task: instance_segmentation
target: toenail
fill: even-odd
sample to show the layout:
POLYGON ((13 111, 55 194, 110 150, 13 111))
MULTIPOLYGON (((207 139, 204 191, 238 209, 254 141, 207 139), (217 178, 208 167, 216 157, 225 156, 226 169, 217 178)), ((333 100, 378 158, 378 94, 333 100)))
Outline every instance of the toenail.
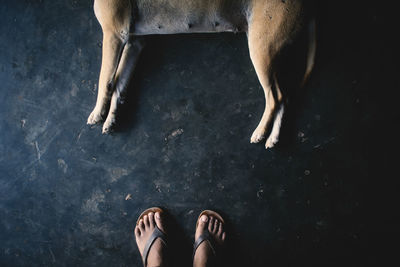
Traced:
POLYGON ((204 215, 202 217, 202 221, 205 222, 209 221, 208 220, 208 217, 204 215))

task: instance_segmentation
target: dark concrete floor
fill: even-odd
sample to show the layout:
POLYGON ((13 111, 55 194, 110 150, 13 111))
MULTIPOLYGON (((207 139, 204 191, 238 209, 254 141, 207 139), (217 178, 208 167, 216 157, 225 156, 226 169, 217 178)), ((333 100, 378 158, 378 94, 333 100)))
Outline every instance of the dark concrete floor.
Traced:
POLYGON ((250 144, 249 139, 260 118, 264 106, 263 93, 248 56, 246 36, 229 34, 151 37, 138 66, 120 131, 103 137, 100 127, 87 127, 86 120, 95 103, 101 56, 101 30, 93 14, 91 1, 7 0, 0 7, 0 266, 141 266, 132 231, 137 217, 144 208, 157 205, 165 207, 173 217, 173 253, 177 266, 190 266, 192 241, 197 216, 202 209, 215 209, 224 215, 229 225, 229 266, 381 266, 391 253, 389 242, 398 232, 396 200, 398 176, 390 171, 396 167, 398 157, 390 153, 398 149, 399 131, 391 127, 399 122, 398 101, 394 93, 399 89, 397 47, 390 38, 391 12, 389 7, 334 1, 319 7, 319 42, 316 66, 309 84, 293 99, 280 146, 266 152, 262 144, 250 144))

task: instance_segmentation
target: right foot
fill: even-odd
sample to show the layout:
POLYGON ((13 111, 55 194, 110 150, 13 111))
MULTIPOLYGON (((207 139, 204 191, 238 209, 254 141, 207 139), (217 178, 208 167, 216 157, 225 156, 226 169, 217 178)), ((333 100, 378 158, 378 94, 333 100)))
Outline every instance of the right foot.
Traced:
MULTIPOLYGON (((197 240, 204 232, 208 230, 211 238, 213 238, 215 245, 222 246, 225 240, 226 234, 223 228, 223 222, 210 214, 203 214, 199 219, 195 234, 195 240, 197 240)), ((193 261, 193 267, 201 267, 206 266, 211 261, 212 257, 215 257, 213 250, 209 242, 204 241, 196 249, 193 261)))
MULTIPOLYGON (((156 226, 163 232, 165 233, 163 220, 161 212, 157 211, 158 212, 149 212, 148 214, 144 215, 142 219, 140 219, 136 227, 135 226, 135 231, 136 242, 138 246, 139 251, 143 259, 143 253, 146 245, 156 226)), ((152 245, 149 251, 147 259, 147 267, 158 266, 163 266, 164 258, 165 245, 160 238, 157 238, 152 245)))

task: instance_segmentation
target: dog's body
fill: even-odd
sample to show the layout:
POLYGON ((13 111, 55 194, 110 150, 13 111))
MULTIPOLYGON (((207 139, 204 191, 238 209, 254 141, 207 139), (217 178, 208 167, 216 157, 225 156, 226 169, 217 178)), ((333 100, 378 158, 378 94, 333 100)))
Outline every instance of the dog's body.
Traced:
MULTIPOLYGON (((257 143, 264 138, 271 123, 272 129, 266 141, 266 148, 273 147, 278 140, 281 122, 284 109, 284 99, 276 79, 276 72, 274 65, 280 51, 296 34, 304 22, 303 1, 299 0, 94 0, 94 11, 103 31, 103 48, 102 63, 99 82, 99 90, 96 106, 88 119, 88 124, 95 124, 101 121, 109 106, 107 118, 103 126, 103 133, 108 133, 115 122, 118 105, 121 101, 121 94, 127 89, 127 84, 135 66, 138 57, 143 47, 143 43, 139 36, 154 34, 168 34, 206 32, 236 32, 243 31, 247 33, 251 59, 265 94, 266 106, 261 121, 251 137, 251 143, 257 143)), ((315 51, 315 40, 312 39, 306 72, 307 77, 312 68, 315 51)))

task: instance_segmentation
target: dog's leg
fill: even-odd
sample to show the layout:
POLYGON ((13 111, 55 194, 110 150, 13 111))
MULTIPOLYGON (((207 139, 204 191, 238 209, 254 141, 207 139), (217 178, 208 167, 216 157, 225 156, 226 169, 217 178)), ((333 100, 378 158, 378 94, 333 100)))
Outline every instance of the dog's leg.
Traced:
POLYGON ((277 142, 278 142, 279 138, 280 130, 283 116, 284 112, 284 108, 285 108, 283 103, 281 103, 278 108, 275 116, 273 126, 270 134, 269 137, 268 137, 265 145, 266 149, 274 147, 277 142))
POLYGON ((101 121, 104 115, 106 114, 115 85, 115 76, 119 63, 122 50, 127 40, 131 18, 131 8, 129 0, 94 0, 94 12, 99 23, 100 23, 103 33, 102 61, 99 81, 97 101, 93 111, 90 115, 87 122, 89 124, 95 124, 101 121))
MULTIPOLYGON (((283 101, 279 104, 279 105, 276 110, 277 110, 274 117, 274 120, 271 132, 267 140, 265 145, 266 149, 274 147, 277 142, 278 142, 282 121, 283 116, 285 109, 285 105, 283 101)), ((276 88, 279 88, 279 84, 275 75, 274 78, 276 88)))
POLYGON ((101 122, 105 113, 106 113, 114 86, 114 78, 118 65, 123 44, 122 40, 118 36, 111 32, 104 32, 103 38, 102 61, 98 89, 98 93, 96 105, 94 109, 90 115, 87 122, 89 124, 95 124, 101 122))
POLYGON ((286 43, 292 33, 296 23, 296 17, 299 7, 295 4, 291 6, 288 10, 285 2, 278 2, 274 5, 270 5, 269 1, 253 1, 252 14, 249 22, 248 33, 248 39, 250 56, 259 80, 263 88, 265 97, 265 109, 262 117, 257 127, 251 137, 250 143, 257 143, 264 139, 271 122, 274 121, 270 138, 267 138, 266 148, 271 148, 278 141, 279 131, 284 110, 283 105, 283 96, 275 78, 275 63, 280 50, 286 43))
POLYGON ((273 92, 272 83, 274 74, 272 68, 272 63, 274 59, 274 54, 271 54, 271 40, 268 40, 268 36, 265 32, 260 30, 260 26, 265 27, 264 22, 262 25, 258 25, 258 23, 253 21, 249 28, 248 38, 249 44, 250 56, 259 80, 264 90, 265 100, 265 108, 261 119, 257 127, 251 137, 251 143, 257 143, 264 139, 269 125, 273 118, 276 107, 282 99, 282 95, 278 87, 277 92, 273 92))
POLYGON ((142 50, 144 43, 142 39, 135 39, 134 40, 132 36, 124 47, 115 77, 115 81, 116 85, 111 100, 110 107, 107 118, 103 126, 103 133, 105 134, 110 132, 115 122, 118 106, 123 103, 124 98, 130 78, 133 72, 140 54, 142 50))

